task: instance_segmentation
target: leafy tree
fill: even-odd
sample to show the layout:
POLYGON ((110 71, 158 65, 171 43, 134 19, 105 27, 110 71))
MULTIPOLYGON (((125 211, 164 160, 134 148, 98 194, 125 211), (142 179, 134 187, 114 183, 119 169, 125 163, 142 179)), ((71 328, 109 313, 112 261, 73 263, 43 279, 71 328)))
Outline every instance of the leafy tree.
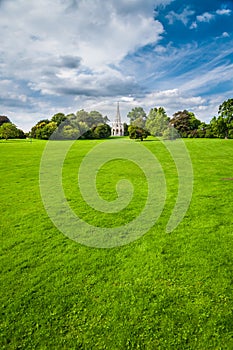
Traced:
POLYGON ((52 121, 51 121, 42 128, 40 133, 41 137, 41 139, 43 139, 48 140, 57 128, 57 123, 52 121))
POLYGON ((129 112, 127 116, 130 120, 130 124, 140 128, 144 128, 145 126, 146 119, 147 117, 145 112, 143 108, 141 107, 135 107, 129 112))
POLYGON ((194 131, 196 132, 194 136, 199 138, 203 138, 205 137, 208 126, 205 122, 201 122, 198 127, 197 130, 194 131))
POLYGON ((103 124, 99 125, 93 129, 93 137, 99 139, 104 138, 108 138, 111 134, 111 127, 107 124, 103 124))
POLYGON ((62 137, 63 139, 72 140, 78 139, 80 135, 80 131, 79 130, 77 127, 75 128, 71 125, 65 125, 62 131, 62 137))
POLYGON ((25 139, 26 137, 26 135, 23 130, 17 128, 18 132, 17 138, 21 139, 25 139))
POLYGON ((91 111, 89 114, 89 119, 90 119, 92 123, 93 124, 89 126, 96 126, 102 124, 106 123, 105 122, 105 120, 100 112, 96 111, 91 111))
POLYGON ((131 125, 136 126, 138 128, 144 129, 145 127, 146 120, 142 117, 138 117, 138 118, 133 121, 132 121, 131 125))
POLYGON ((222 117, 226 119, 229 124, 232 120, 233 122, 233 99, 228 99, 228 100, 223 102, 219 107, 219 113, 222 117))
POLYGON ((170 120, 170 124, 175 127, 175 128, 179 133, 181 137, 188 137, 190 134, 191 138, 193 134, 192 132, 193 130, 197 130, 199 125, 201 124, 201 121, 197 119, 193 113, 186 110, 182 111, 179 111, 174 114, 172 119, 170 120))
POLYGON ((107 116, 104 116, 103 119, 104 123, 106 124, 111 121, 109 119, 107 116))
POLYGON ((222 116, 216 117, 217 116, 213 117, 210 123, 210 126, 212 130, 215 137, 221 138, 225 138, 228 133, 227 126, 225 119, 222 116))
POLYGON ((145 140, 149 134, 147 130, 138 127, 134 125, 130 125, 128 129, 129 133, 130 140, 131 139, 140 139, 142 142, 144 138, 145 140))
POLYGON ((0 116, 0 126, 5 123, 11 123, 10 119, 6 116, 0 116))
POLYGON ((31 130, 31 137, 35 138, 40 139, 48 140, 55 131, 57 128, 57 123, 54 121, 50 121, 47 119, 46 119, 39 121, 31 130))
POLYGON ((76 114, 77 119, 75 119, 79 122, 85 122, 89 128, 95 127, 98 125, 102 124, 106 124, 107 116, 103 117, 101 113, 97 111, 93 111, 89 112, 89 113, 82 109, 83 110, 78 111, 76 114))
POLYGON ((178 137, 178 133, 177 132, 173 126, 169 126, 163 131, 163 135, 162 135, 164 140, 174 140, 178 137))
POLYGON ((225 101, 219 106, 219 108, 218 115, 219 113, 218 123, 221 130, 222 131, 220 132, 225 134, 225 138, 228 138, 229 136, 229 130, 233 129, 232 128, 233 116, 233 99, 229 99, 225 101))
POLYGON ((55 122, 57 125, 58 126, 68 118, 64 115, 66 114, 60 113, 55 114, 51 119, 51 122, 55 122))
POLYGON ((127 123, 123 123, 124 132, 124 136, 128 136, 129 134, 128 127, 129 127, 127 123))
POLYGON ((82 109, 78 111, 77 111, 75 115, 72 115, 75 117, 71 119, 75 119, 79 122, 83 122, 87 123, 88 127, 90 123, 90 127, 91 125, 92 120, 93 119, 89 118, 89 113, 83 109, 82 109))
POLYGON ((17 129, 17 128, 14 124, 10 123, 3 123, 0 127, 0 138, 7 140, 8 139, 17 138, 21 138, 23 133, 22 130, 17 129))
POLYGON ((164 131, 168 128, 169 121, 170 119, 167 115, 164 108, 162 107, 156 108, 151 109, 148 115, 148 117, 146 121, 146 128, 150 133, 151 135, 158 136, 162 136, 164 131))
POLYGON ((101 113, 97 111, 92 111, 89 113, 82 109, 77 112, 76 114, 72 113, 66 116, 62 113, 58 113, 53 116, 50 122, 48 119, 40 120, 31 130, 31 136, 34 138, 43 139, 47 139, 52 138, 53 140, 60 139, 94 138, 104 138, 110 136, 111 132, 111 128, 106 123, 108 120, 107 116, 103 117, 101 113))

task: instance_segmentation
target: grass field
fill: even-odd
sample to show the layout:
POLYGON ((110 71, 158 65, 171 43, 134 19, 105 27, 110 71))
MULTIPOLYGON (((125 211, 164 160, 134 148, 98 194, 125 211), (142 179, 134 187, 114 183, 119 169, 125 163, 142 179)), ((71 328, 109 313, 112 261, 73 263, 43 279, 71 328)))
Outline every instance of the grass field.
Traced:
MULTIPOLYGON (((175 164, 162 143, 155 140, 143 143, 159 160, 165 173, 167 184, 167 198, 162 215, 149 232, 139 239, 125 246, 105 249, 87 247, 69 239, 56 229, 44 209, 40 195, 39 174, 40 161, 46 141, 0 141, 1 210, 0 225, 2 235, 1 260, 1 301, 2 307, 1 332, 1 349, 102 349, 116 350, 139 349, 201 349, 233 349, 233 220, 232 216, 233 202, 233 140, 185 139, 192 160, 194 175, 194 186, 191 204, 182 222, 171 234, 166 233, 165 229, 176 199, 178 182, 175 164)), ((101 214, 86 205, 77 189, 77 173, 81 160, 92 147, 102 141, 76 141, 65 160, 63 172, 64 189, 70 205, 76 213, 91 224, 106 227, 121 225, 138 215, 146 199, 147 190, 144 175, 134 164, 123 160, 111 161, 101 168, 97 178, 97 186, 103 199, 111 200, 116 197, 115 182, 126 176, 137 189, 131 203, 121 214, 101 214)))

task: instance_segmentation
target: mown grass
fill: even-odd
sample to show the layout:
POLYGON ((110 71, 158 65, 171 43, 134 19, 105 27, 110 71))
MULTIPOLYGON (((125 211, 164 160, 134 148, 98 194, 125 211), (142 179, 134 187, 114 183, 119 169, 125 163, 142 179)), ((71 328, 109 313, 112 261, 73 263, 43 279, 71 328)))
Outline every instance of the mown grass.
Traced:
MULTIPOLYGON (((39 169, 41 156, 46 143, 42 141, 14 141, 0 142, 1 206, 0 220, 2 236, 1 261, 2 316, 1 333, 1 349, 111 349, 233 349, 233 258, 232 181, 224 179, 233 177, 233 142, 229 140, 204 140, 184 140, 190 153, 194 171, 194 189, 191 205, 180 225, 170 234, 165 233, 165 228, 175 203, 178 182, 175 165, 163 144, 156 140, 142 143, 157 156, 166 174, 167 186, 167 201, 161 217, 151 230, 140 239, 125 246, 108 249, 89 248, 69 239, 56 229, 48 217, 41 201, 39 185, 39 169)), ((137 215, 145 200, 146 186, 143 176, 134 164, 121 160, 111 161, 102 168, 96 179, 101 196, 106 199, 115 199, 115 182, 126 175, 138 189, 132 202, 123 215, 105 214, 98 215, 83 202, 77 187, 77 169, 83 157, 98 141, 77 141, 67 156, 63 172, 65 193, 73 210, 91 223, 101 226, 119 225, 137 215)))

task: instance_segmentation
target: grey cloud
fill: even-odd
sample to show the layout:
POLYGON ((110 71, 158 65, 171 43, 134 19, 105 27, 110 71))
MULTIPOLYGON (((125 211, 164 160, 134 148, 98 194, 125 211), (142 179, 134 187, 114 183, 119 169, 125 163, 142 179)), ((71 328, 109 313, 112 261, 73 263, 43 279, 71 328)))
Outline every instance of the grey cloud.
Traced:
POLYGON ((129 95, 142 94, 143 90, 140 86, 133 82, 124 82, 117 81, 109 83, 106 82, 102 85, 100 81, 95 87, 79 86, 66 86, 54 87, 54 92, 63 95, 81 96, 90 97, 105 97, 120 96, 129 95))
POLYGON ((71 69, 75 69, 79 67, 81 63, 81 58, 77 56, 61 56, 60 61, 60 65, 61 67, 65 67, 71 69))
POLYGON ((31 109, 31 105, 27 102, 25 102, 17 98, 4 97, 0 97, 0 105, 3 107, 9 107, 13 108, 18 107, 26 109, 31 109))

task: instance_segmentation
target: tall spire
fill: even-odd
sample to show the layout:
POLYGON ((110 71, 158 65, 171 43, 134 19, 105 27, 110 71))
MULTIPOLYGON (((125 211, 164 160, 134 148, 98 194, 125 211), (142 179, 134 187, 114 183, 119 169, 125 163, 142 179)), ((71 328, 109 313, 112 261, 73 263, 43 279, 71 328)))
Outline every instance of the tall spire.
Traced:
POLYGON ((117 103, 117 109, 116 122, 117 124, 121 124, 121 118, 120 114, 119 101, 117 103))
POLYGON ((117 113, 115 119, 114 123, 113 121, 112 132, 112 136, 124 136, 124 127, 122 123, 121 124, 121 120, 120 111, 119 102, 117 102, 117 113))

